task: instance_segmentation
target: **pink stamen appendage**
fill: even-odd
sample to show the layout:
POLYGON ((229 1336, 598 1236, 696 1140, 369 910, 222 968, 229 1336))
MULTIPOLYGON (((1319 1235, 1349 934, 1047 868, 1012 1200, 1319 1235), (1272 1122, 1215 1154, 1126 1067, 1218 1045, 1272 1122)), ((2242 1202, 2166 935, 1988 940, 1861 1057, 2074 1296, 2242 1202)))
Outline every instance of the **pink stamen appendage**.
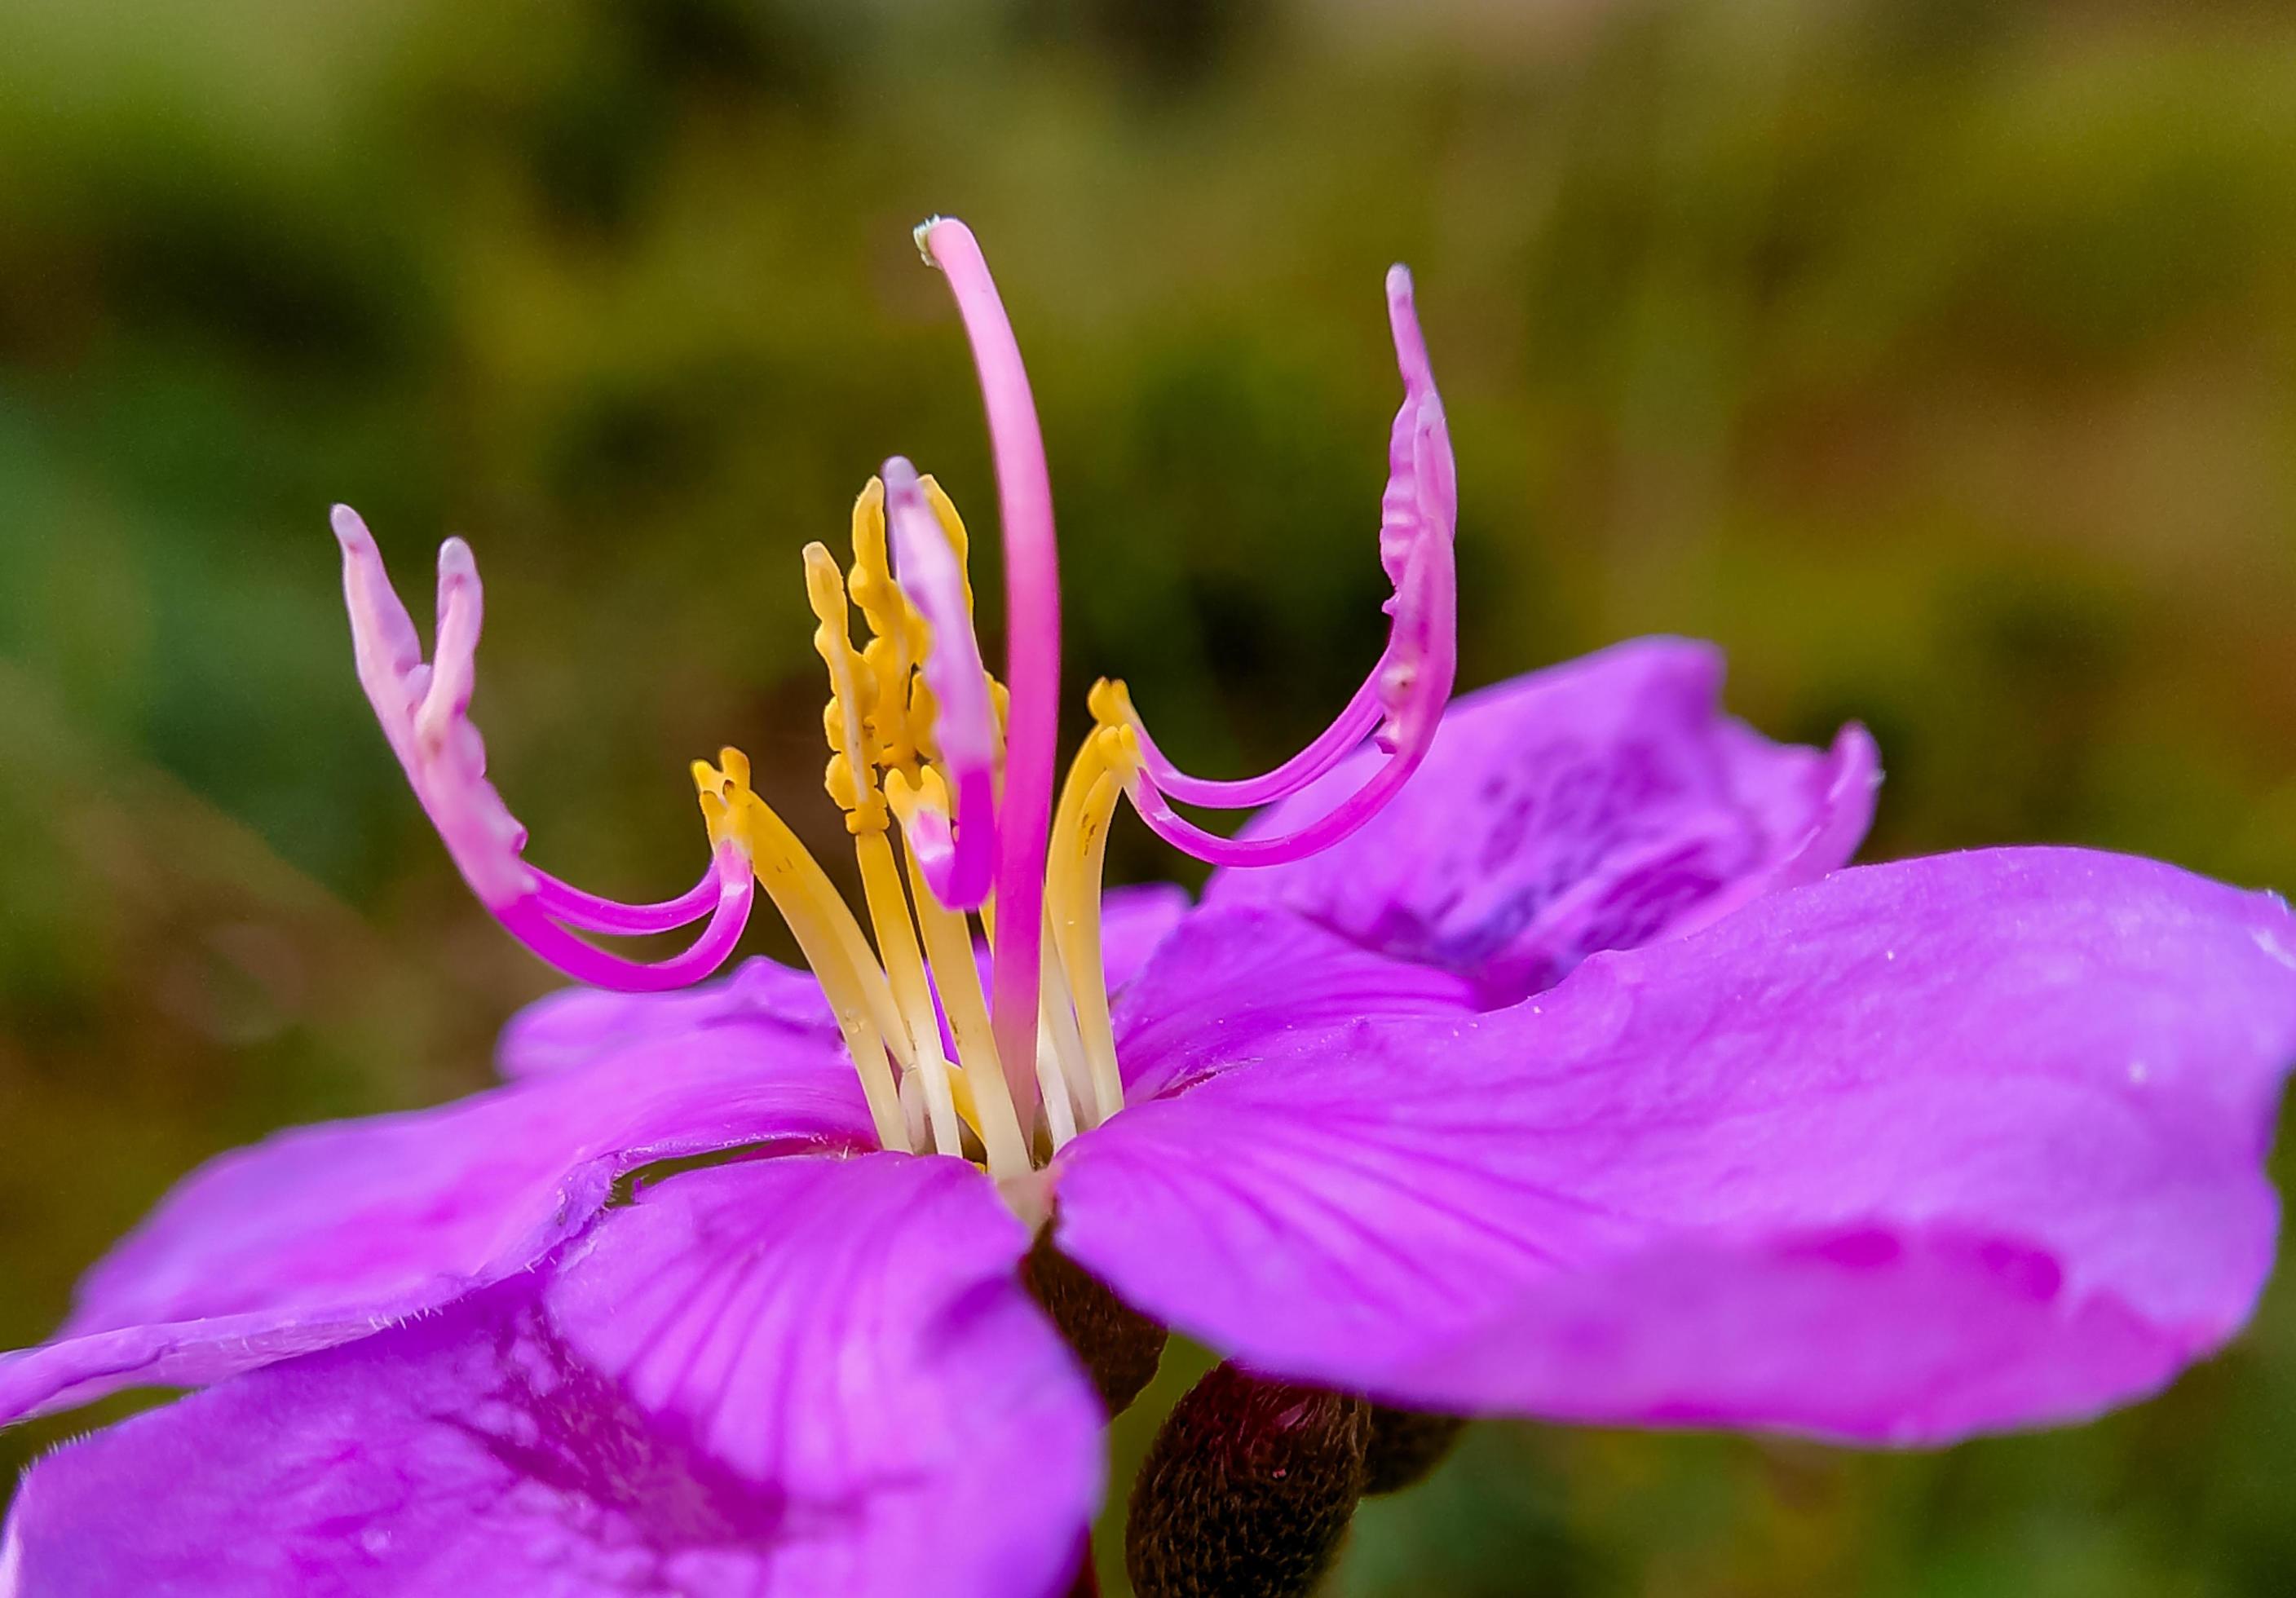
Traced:
POLYGON ((467 712, 475 689, 475 657, 483 622, 483 589, 472 552, 461 538, 447 539, 439 555, 438 635, 431 660, 425 663, 413 621, 392 587, 371 534, 356 512, 338 505, 332 520, 344 558, 344 584, 359 680, 413 790, 464 880, 488 911, 534 954, 565 974, 585 982, 635 992, 682 987, 712 973, 736 945, 753 902, 754 884, 747 858, 731 843, 718 845, 704 879, 676 899, 631 905, 581 890, 529 865, 521 856, 528 836, 487 776, 484 740, 467 712), (636 962, 594 948, 558 922, 598 934, 635 935, 672 930, 706 917, 709 922, 688 948, 659 963, 636 962))
POLYGON ((1282 766, 1258 777, 1222 781, 1191 776, 1166 758, 1133 712, 1143 769, 1128 788, 1144 819, 1165 840, 1208 862, 1226 865, 1265 865, 1303 857, 1339 842, 1377 813, 1423 759, 1456 676, 1456 470, 1446 421, 1415 315, 1409 274, 1399 265, 1389 273, 1386 285, 1391 334, 1406 395, 1390 428, 1389 478, 1382 498, 1379 554, 1394 591, 1383 608, 1392 619, 1388 645, 1346 708, 1324 733, 1282 766), (1313 821, 1284 835, 1226 840, 1177 816, 1166 799, 1219 808, 1250 808, 1292 796, 1328 773, 1374 733, 1388 759, 1357 791, 1313 821))
POLYGON ((947 821, 921 814, 904 832, 929 887, 944 906, 961 911, 975 910, 988 897, 998 852, 995 774, 998 741, 996 711, 965 598, 964 575, 909 462, 897 455, 883 464, 887 521, 897 578, 930 627, 931 644, 921 668, 935 706, 933 741, 951 799, 947 821))

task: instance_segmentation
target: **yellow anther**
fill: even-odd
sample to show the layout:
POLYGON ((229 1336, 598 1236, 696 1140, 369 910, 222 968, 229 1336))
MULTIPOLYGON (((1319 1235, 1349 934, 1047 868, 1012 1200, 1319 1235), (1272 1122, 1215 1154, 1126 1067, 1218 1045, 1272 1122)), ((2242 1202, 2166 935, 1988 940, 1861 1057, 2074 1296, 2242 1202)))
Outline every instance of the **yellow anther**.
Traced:
POLYGON ((872 685, 871 728, 880 745, 884 766, 889 771, 913 767, 919 755, 908 703, 908 682, 911 676, 910 652, 904 643, 881 635, 869 639, 862 652, 865 676, 872 685))
POLYGON ((925 624, 898 586, 890 570, 882 481, 873 476, 856 501, 852 516, 853 563, 849 574, 849 592, 873 635, 863 650, 865 675, 871 685, 868 715, 888 770, 906 767, 916 760, 916 741, 912 732, 908 697, 912 667, 922 660, 928 643, 925 624))
POLYGON ((919 484, 949 543, 963 581, 964 601, 968 615, 973 611, 973 596, 969 570, 969 534, 953 502, 931 473, 920 476, 919 484))
POLYGON ((709 840, 713 848, 725 840, 728 821, 728 811, 724 799, 726 779, 719 770, 706 760, 695 759, 690 765, 709 840))
POLYGON ((938 758, 939 752, 935 736, 938 710, 937 701, 921 671, 912 676, 907 706, 907 726, 915 747, 926 758, 938 758))
POLYGON ((877 635, 885 635, 897 630, 892 624, 906 606, 891 577, 888 548, 883 483, 873 475, 857 497, 851 514, 851 544, 855 556, 849 578, 850 595, 877 635))
MULTIPOLYGON (((1120 794, 1138 777, 1139 745, 1122 683, 1097 684, 1090 701, 1096 725, 1076 758, 1054 817, 1046 883, 1042 989, 1033 1061, 1003 1061, 990 1020, 969 920, 934 896, 912 847, 896 855, 890 824, 898 815, 905 847, 953 824, 949 781, 930 763, 937 705, 922 677, 931 631, 893 574, 883 484, 873 479, 855 502, 850 575, 816 542, 804 550, 808 599, 818 622, 813 641, 831 678, 823 730, 831 753, 824 779, 853 835, 874 945, 789 827, 751 791, 750 762, 731 747, 691 767, 712 848, 736 844, 794 933, 833 1009, 883 1145, 980 1157, 1002 1182, 1029 1173, 1032 1138, 1048 1137, 1054 1149, 1120 1109, 1121 1097, 1102 964, 1099 895, 1107 832, 1120 794), (864 648, 854 645, 851 611, 857 606, 870 634, 864 648)), ((970 539, 948 496, 928 477, 921 486, 963 574, 970 539)), ((987 676, 1000 741, 1010 701, 1003 684, 987 676)), ((993 906, 982 905, 981 925, 993 937, 993 906)), ((974 597, 967 575, 962 594, 969 613, 974 597)))
POLYGON ((739 750, 727 746, 720 750, 718 766, 696 758, 690 766, 712 848, 730 840, 747 856, 752 852, 747 828, 747 803, 754 801, 749 788, 750 767, 747 758, 739 750))
MULTIPOLYGON (((939 754, 933 733, 938 705, 921 673, 913 678, 910 700, 910 722, 914 742, 921 754, 931 758, 939 754)), ((1000 753, 1009 712, 1009 690, 992 674, 984 672, 995 717, 995 733, 1000 753)))
POLYGON ((1103 678, 1097 679, 1087 693, 1087 709, 1096 723, 1103 728, 1135 725, 1136 717, 1126 684, 1121 679, 1103 678))
POLYGON ((856 790, 851 765, 842 754, 832 754, 824 769, 824 787, 834 803, 847 815, 849 832, 869 830, 866 820, 856 820, 863 804, 862 797, 856 790))
POLYGON ((1140 764, 1138 733, 1128 724, 1104 724, 1096 727, 1087 741, 1095 749, 1106 767, 1121 783, 1128 783, 1140 764))
POLYGON ((834 755, 826 782, 832 797, 846 812, 849 830, 857 834, 884 830, 889 818, 874 774, 881 755, 867 717, 868 704, 859 683, 865 661, 849 639, 849 611, 842 574, 825 546, 816 542, 807 545, 804 552, 808 600, 819 623, 813 641, 831 676, 832 697, 824 711, 824 731, 834 755))
POLYGON ((921 811, 931 811, 947 818, 950 807, 947 786, 938 771, 925 766, 913 774, 899 771, 888 772, 883 787, 891 809, 905 829, 911 825, 921 811))

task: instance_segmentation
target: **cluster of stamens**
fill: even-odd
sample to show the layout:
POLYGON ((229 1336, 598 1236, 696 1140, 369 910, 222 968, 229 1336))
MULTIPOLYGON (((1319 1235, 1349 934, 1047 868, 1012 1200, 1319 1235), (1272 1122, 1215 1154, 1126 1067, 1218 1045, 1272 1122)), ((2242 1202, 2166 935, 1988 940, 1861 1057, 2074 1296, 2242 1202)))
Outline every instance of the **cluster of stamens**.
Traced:
MULTIPOLYGON (((747 763, 735 750, 694 769, 713 841, 732 840, 753 863, 759 883, 790 924, 824 987, 857 1069, 882 1140, 890 1147, 978 1155, 997 1175, 1015 1174, 1120 1107, 1121 1089, 1112 1068, 1095 1071, 1080 1037, 1106 1030, 1106 997, 1097 968, 1098 873, 1092 873, 1084 905, 1062 906, 1060 922, 1092 923, 1061 945, 1094 952, 1094 966, 1046 958, 1035 1058, 1008 1069, 993 1031, 967 910, 949 904, 927 873, 930 858, 954 859, 964 825, 955 816, 933 685, 936 633, 895 574, 888 553, 886 480, 873 478, 854 504, 850 573, 818 542, 804 550, 808 596, 819 623, 813 640, 831 678, 824 724, 831 753, 824 783, 851 835, 875 952, 825 875, 749 784, 747 763), (870 635, 857 649, 849 626, 857 607, 870 635)), ((967 540, 961 517, 936 483, 896 460, 886 468, 901 509, 922 503, 968 609, 967 540)), ((988 711, 992 764, 1001 738, 1003 689, 979 664, 967 619, 962 641, 951 641, 974 680, 943 690, 973 694, 988 711)), ((996 909, 993 893, 976 905, 984 934, 993 934, 996 909)))
POLYGON ((1245 866, 1292 861, 1332 847, 1380 811, 1424 757, 1453 678, 1452 468, 1448 443, 1401 267, 1388 281, 1390 318, 1406 394, 1392 430, 1379 551, 1394 591, 1389 647, 1339 719, 1292 760, 1257 778, 1221 782, 1189 776, 1156 748, 1121 681, 1100 681, 1087 699, 1095 722, 1052 803, 1059 633, 1056 563, 1041 437, 1010 325, 970 231, 938 218, 918 231, 928 260, 948 274, 981 375, 1001 496, 1010 691, 985 668, 974 628, 965 525, 939 486, 896 456, 855 502, 849 570, 816 542, 803 552, 816 647, 828 671, 826 791, 842 811, 856 855, 869 933, 787 824, 753 791, 748 759, 733 748, 693 768, 713 857, 701 882, 674 899, 632 906, 578 890, 523 860, 524 832, 486 780, 484 745, 467 716, 481 610, 476 569, 460 539, 441 550, 438 643, 428 663, 363 522, 343 507, 335 513, 360 676, 396 752, 465 878, 496 917, 535 953, 578 979, 630 991, 680 987, 710 974, 733 951, 759 888, 790 926, 834 1014, 883 1148, 974 1158, 999 1178, 1021 1176, 1124 1103, 1102 949, 1101 895, 1106 841, 1120 798, 1174 846, 1218 865, 1245 866), (1292 830, 1219 836, 1177 815, 1169 801, 1234 810, 1290 799, 1332 773, 1368 740, 1382 753, 1360 780, 1292 830), (620 958, 577 936, 653 934, 705 922, 687 949, 653 963, 620 958), (987 987, 976 949, 976 922, 992 954, 987 987))

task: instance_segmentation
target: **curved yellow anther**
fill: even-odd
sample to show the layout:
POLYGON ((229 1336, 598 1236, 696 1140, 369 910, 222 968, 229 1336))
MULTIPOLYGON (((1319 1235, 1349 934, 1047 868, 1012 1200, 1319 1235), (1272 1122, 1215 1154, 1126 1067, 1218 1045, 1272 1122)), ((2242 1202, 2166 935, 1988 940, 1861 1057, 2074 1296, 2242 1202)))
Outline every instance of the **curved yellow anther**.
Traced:
POLYGON ((926 624, 898 586, 890 570, 882 481, 873 476, 857 499, 852 514, 853 561, 848 580, 851 599, 861 611, 872 635, 861 651, 871 692, 867 714, 888 770, 910 768, 917 758, 917 742, 913 730, 909 698, 912 668, 922 660, 928 646, 926 624))
POLYGON ((706 761, 696 759, 690 765, 709 842, 714 848, 726 840, 730 821, 728 808, 725 801, 725 779, 719 771, 706 761))
POLYGON ((1122 1089, 1117 1064, 1103 962, 1100 900, 1107 834, 1121 793, 1139 767, 1138 740, 1129 726, 1101 725, 1087 736, 1072 764, 1057 804, 1048 855, 1045 901, 1048 922, 1061 957, 1088 1069, 1093 1124, 1104 1120, 1122 1107, 1122 1089))
POLYGON ((690 766, 709 840, 714 848, 730 838, 747 857, 750 852, 749 839, 736 808, 737 795, 748 792, 751 773, 749 760, 742 751, 728 746, 720 750, 718 766, 697 758, 690 766))
POLYGON ((1103 677, 1096 680, 1086 697, 1087 709, 1098 726, 1104 727, 1128 727, 1134 725, 1136 715, 1127 685, 1122 679, 1103 677))
POLYGON ((824 732, 832 752, 825 782, 832 797, 847 813, 848 830, 857 834, 882 831, 888 824, 887 809, 877 784, 876 768, 882 758, 866 714, 870 706, 860 684, 865 660, 850 642, 849 606, 842 572, 824 545, 809 543, 804 551, 808 601, 819 622, 814 636, 815 646, 828 669, 832 694, 824 710, 824 732))
POLYGON ((905 830, 912 826, 921 812, 931 812, 947 820, 951 809, 947 785, 938 771, 929 766, 918 768, 913 773, 896 770, 886 773, 883 788, 891 810, 905 830))
POLYGON ((911 1040, 890 986, 842 898, 792 832, 750 788, 750 762, 736 750, 720 752, 720 766, 696 760, 692 769, 714 843, 730 836, 747 854, 760 885, 787 922, 824 989, 857 1069, 881 1144, 889 1150, 911 1147, 895 1080, 893 1061, 906 1065, 914 1058, 911 1040))
POLYGON ((973 595, 969 570, 969 535, 960 515, 949 496, 931 473, 919 477, 919 486, 949 543, 962 579, 964 601, 968 616, 973 611, 973 595))
POLYGON ((926 758, 938 758, 939 750, 934 735, 939 706, 921 670, 912 676, 909 686, 906 719, 907 730, 918 752, 926 758))

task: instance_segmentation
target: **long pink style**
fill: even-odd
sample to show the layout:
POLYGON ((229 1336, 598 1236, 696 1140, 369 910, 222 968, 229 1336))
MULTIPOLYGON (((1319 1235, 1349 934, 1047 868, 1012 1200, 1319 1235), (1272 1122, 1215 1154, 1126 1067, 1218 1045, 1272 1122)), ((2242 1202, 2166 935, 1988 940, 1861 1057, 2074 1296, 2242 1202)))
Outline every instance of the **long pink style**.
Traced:
POLYGON ((1049 475, 1031 391, 1013 330, 974 235, 962 222, 937 217, 918 229, 920 249, 947 277, 970 343, 982 391, 996 476, 1006 593, 1006 685, 1009 692, 1003 792, 998 815, 991 997, 992 1028, 1003 1068, 1019 1105, 1033 1104, 1042 931, 1042 897, 1056 759, 1061 638, 1057 553, 1049 475))

